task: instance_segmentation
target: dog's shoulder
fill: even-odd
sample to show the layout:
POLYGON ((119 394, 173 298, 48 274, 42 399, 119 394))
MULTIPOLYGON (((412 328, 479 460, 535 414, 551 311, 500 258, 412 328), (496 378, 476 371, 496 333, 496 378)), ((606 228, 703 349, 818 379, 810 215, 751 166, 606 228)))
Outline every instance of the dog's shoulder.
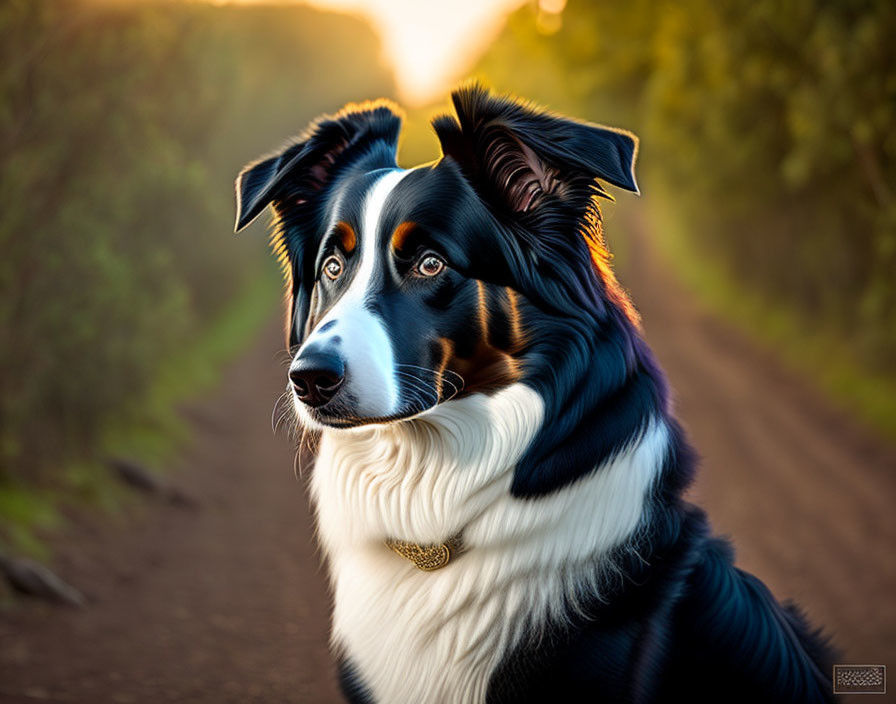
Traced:
POLYGON ((533 702, 553 701, 576 702, 608 702, 655 701, 652 690, 664 673, 669 659, 669 648, 674 609, 687 587, 688 576, 698 560, 707 528, 703 511, 696 509, 687 513, 664 511, 652 518, 650 530, 642 535, 640 544, 623 547, 610 557, 620 578, 602 595, 583 595, 567 606, 565 615, 537 628, 507 657, 495 673, 490 684, 488 702, 533 702))
POLYGON ((683 699, 694 702, 819 702, 832 700, 829 672, 835 654, 818 631, 812 631, 803 615, 793 605, 779 603, 760 580, 734 566, 733 550, 727 539, 711 536, 703 511, 690 506, 681 520, 673 520, 675 536, 643 563, 637 555, 621 566, 626 573, 625 584, 607 601, 595 601, 582 611, 554 624, 536 640, 509 656, 490 683, 489 702, 561 701, 660 702, 683 699))
POLYGON ((700 559, 689 575, 684 592, 673 616, 670 645, 673 653, 664 682, 684 691, 690 682, 699 681, 707 697, 718 696, 720 692, 732 692, 736 701, 795 702, 832 701, 830 671, 836 653, 819 630, 812 630, 802 612, 793 604, 779 602, 760 579, 734 566, 733 550, 728 540, 713 536, 703 544, 700 559))

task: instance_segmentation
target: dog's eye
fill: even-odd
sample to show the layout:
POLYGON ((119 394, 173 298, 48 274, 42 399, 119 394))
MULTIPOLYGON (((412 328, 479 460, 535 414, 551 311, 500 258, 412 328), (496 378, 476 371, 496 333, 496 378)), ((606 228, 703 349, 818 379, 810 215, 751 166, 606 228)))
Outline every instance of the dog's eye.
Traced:
POLYGON ((415 269, 418 274, 422 276, 431 277, 435 276, 442 272, 446 265, 443 259, 432 252, 427 252, 419 259, 415 269))
POLYGON ((334 255, 327 258, 322 265, 322 271, 329 279, 334 280, 338 279, 341 275, 343 271, 343 264, 339 257, 334 255))

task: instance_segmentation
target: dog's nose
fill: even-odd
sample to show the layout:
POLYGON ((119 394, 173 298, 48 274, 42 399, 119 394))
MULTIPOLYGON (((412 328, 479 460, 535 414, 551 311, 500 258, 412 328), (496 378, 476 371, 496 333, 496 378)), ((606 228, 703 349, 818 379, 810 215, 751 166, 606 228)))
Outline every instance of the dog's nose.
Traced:
POLYGON ((334 396, 344 381, 344 364, 339 356, 331 353, 321 352, 306 352, 299 356, 293 363, 288 373, 294 390, 299 399, 308 406, 317 407, 326 403, 334 396))

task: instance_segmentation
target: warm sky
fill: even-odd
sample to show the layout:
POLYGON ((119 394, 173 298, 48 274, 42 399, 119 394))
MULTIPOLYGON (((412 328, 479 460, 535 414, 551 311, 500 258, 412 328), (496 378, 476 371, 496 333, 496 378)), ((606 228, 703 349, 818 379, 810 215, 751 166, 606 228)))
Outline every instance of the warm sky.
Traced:
MULTIPOLYGON (((394 67, 402 100, 409 105, 420 105, 440 96, 452 82, 460 77, 501 28, 503 20, 510 11, 523 4, 527 0, 306 0, 307 4, 322 8, 356 13, 368 18, 381 36, 387 58, 394 67)), ((254 0, 235 0, 245 2, 254 0)))

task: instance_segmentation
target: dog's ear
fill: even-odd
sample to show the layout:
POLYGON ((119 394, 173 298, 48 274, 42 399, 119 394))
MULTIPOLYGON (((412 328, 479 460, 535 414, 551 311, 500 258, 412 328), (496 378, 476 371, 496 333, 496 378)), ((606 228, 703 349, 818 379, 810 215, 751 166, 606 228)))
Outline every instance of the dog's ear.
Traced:
POLYGON ((633 170, 638 146, 637 138, 628 132, 561 117, 509 98, 492 95, 479 84, 471 84, 453 92, 451 97, 458 117, 441 116, 432 121, 444 154, 457 162, 482 198, 498 209, 513 216, 537 213, 554 205, 578 206, 594 194, 610 197, 595 178, 633 192, 638 192, 633 170))
POLYGON ((235 230, 240 231, 248 225, 272 202, 283 201, 284 208, 292 205, 301 206, 313 200, 332 180, 337 171, 350 160, 360 158, 362 154, 371 153, 381 162, 380 166, 394 166, 401 120, 396 108, 386 100, 358 104, 350 104, 334 116, 326 116, 314 122, 303 135, 278 151, 246 166, 238 175, 235 186, 237 206, 235 230))
POLYGON ((240 231, 254 220, 268 204, 272 204, 276 217, 276 228, 271 240, 272 247, 283 267, 292 301, 287 310, 287 343, 291 347, 297 343, 308 315, 314 279, 314 252, 322 233, 327 193, 342 171, 356 165, 367 170, 395 167, 398 137, 402 121, 396 107, 388 101, 381 100, 357 105, 352 103, 335 115, 324 117, 312 123, 305 134, 279 151, 245 167, 236 180, 237 212, 235 230, 240 231))

